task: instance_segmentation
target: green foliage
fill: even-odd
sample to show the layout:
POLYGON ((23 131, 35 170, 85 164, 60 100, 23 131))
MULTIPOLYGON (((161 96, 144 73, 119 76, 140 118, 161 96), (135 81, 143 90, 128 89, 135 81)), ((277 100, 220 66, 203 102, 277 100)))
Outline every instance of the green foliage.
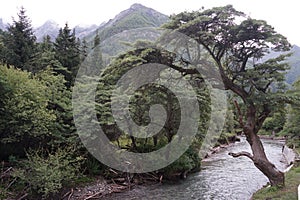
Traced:
POLYGON ((9 193, 6 189, 6 188, 1 185, 0 186, 0 199, 7 199, 9 194, 9 193))
MULTIPOLYGON (((51 125, 56 119, 55 115, 47 109, 48 104, 47 93, 47 87, 34 78, 31 78, 31 74, 17 69, 0 66, 0 87, 2 88, 0 94, 1 97, 0 102, 1 106, 0 115, 0 132, 1 144, 6 144, 18 142, 21 146, 20 147, 21 149, 32 145, 37 146, 40 142, 43 143, 50 134, 51 125)), ((1 152, 5 152, 3 149, 1 152)))
POLYGON ((300 126, 299 128, 300 120, 300 80, 299 80, 295 82, 292 89, 288 92, 289 95, 293 95, 294 96, 294 100, 290 106, 288 108, 288 114, 286 120, 287 121, 285 125, 283 130, 282 130, 281 134, 287 136, 289 139, 289 144, 292 146, 300 147, 300 126))
POLYGON ((36 74, 36 78, 40 81, 40 84, 47 86, 47 91, 46 96, 48 101, 47 108, 52 113, 54 114, 56 119, 51 125, 51 139, 50 143, 58 145, 70 144, 74 144, 77 135, 75 135, 75 126, 73 120, 73 115, 71 101, 71 92, 65 84, 66 81, 62 75, 55 72, 50 68, 46 68, 46 69, 36 74))
POLYGON ((275 112, 268 118, 265 121, 262 128, 264 130, 270 134, 274 131, 275 133, 279 133, 282 129, 283 130, 286 120, 286 111, 285 107, 282 108, 275 112))
POLYGON ((76 179, 80 174, 80 166, 83 160, 83 158, 79 156, 75 157, 74 154, 74 148, 57 149, 54 153, 50 153, 46 151, 41 150, 35 151, 30 151, 27 155, 27 160, 23 161, 22 168, 14 172, 14 176, 19 179, 19 181, 28 186, 33 194, 36 193, 40 195, 45 198, 52 194, 56 193, 65 185, 76 179))
POLYGON ((181 174, 195 170, 196 171, 200 169, 201 161, 200 157, 199 159, 199 154, 197 150, 195 148, 191 147, 182 155, 181 155, 179 159, 178 159, 168 166, 160 170, 160 172, 164 174, 167 178, 171 178, 175 175, 177 174, 181 174))

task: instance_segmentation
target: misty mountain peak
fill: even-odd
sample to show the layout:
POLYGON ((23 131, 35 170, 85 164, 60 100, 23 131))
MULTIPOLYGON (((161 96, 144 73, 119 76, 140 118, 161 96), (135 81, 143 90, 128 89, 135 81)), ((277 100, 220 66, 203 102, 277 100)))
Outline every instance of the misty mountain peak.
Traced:
POLYGON ((143 6, 142 4, 136 3, 132 5, 131 4, 130 9, 136 9, 134 10, 139 9, 143 9, 148 7, 143 6))

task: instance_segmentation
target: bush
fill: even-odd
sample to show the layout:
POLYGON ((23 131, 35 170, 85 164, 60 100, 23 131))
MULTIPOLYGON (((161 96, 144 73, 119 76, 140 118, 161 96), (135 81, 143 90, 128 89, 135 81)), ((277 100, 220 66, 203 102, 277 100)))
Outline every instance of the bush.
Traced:
POLYGON ((5 66, 0 65, 0 159, 7 159, 9 155, 24 157, 25 155, 24 149, 31 148, 37 148, 39 145, 47 143, 49 137, 51 137, 51 131, 52 127, 56 122, 56 117, 53 112, 47 109, 49 99, 47 96, 48 88, 38 80, 30 73, 19 70, 12 67, 9 68, 5 66))
POLYGON ((80 172, 80 168, 83 158, 79 156, 78 157, 74 156, 74 150, 71 148, 64 149, 57 149, 54 153, 50 153, 42 150, 32 151, 26 154, 28 159, 22 162, 22 167, 14 172, 13 176, 19 179, 20 182, 28 186, 29 192, 41 195, 44 198, 48 197, 50 194, 57 193, 60 189, 71 181, 75 180, 80 172))
POLYGON ((175 176, 179 174, 181 175, 185 173, 200 169, 201 161, 198 152, 195 148, 191 147, 181 156, 181 157, 174 162, 168 166, 162 169, 161 172, 168 178, 173 178, 174 174, 175 176))

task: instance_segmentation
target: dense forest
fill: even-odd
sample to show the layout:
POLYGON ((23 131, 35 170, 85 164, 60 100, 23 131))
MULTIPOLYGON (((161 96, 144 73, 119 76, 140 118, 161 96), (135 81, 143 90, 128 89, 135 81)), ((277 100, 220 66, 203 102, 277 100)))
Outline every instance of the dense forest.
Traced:
MULTIPOLYGON (((130 17, 117 20, 117 25, 113 26, 106 25, 106 29, 98 30, 84 38, 77 37, 75 30, 66 25, 59 30, 55 38, 45 35, 42 41, 38 41, 24 7, 19 11, 17 19, 4 30, 0 31, 0 199, 58 199, 71 187, 91 183, 101 176, 127 186, 152 182, 176 181, 193 172, 200 170, 201 160, 210 153, 202 155, 199 152, 205 140, 206 134, 212 121, 216 123, 222 119, 211 119, 212 112, 217 112, 218 117, 224 115, 225 121, 223 127, 213 127, 221 133, 210 140, 210 148, 236 141, 237 135, 244 134, 253 152, 231 152, 232 157, 246 156, 251 159, 256 167, 267 176, 272 186, 284 186, 284 175, 266 157, 259 135, 265 134, 285 137, 289 146, 293 148, 300 148, 300 91, 300 79, 292 83, 290 78, 287 85, 285 74, 291 67, 288 62, 291 46, 286 38, 275 31, 266 21, 253 19, 229 5, 206 10, 202 9, 192 12, 183 12, 169 17, 163 16, 149 19, 142 10, 133 13, 130 17), (183 113, 192 113, 197 109, 202 116, 188 116, 192 119, 196 118, 196 133, 182 155, 176 155, 176 151, 168 151, 168 156, 176 158, 174 162, 158 170, 142 173, 133 173, 114 169, 100 162, 81 140, 83 136, 96 140, 100 137, 89 128, 77 130, 74 116, 79 121, 89 122, 93 120, 85 108, 95 108, 97 122, 112 145, 123 151, 142 154, 156 151, 175 141, 183 144, 188 136, 176 136, 181 127, 183 113), (104 41, 126 30, 140 28, 145 27, 156 27, 184 34, 197 43, 197 52, 187 44, 163 34, 154 41, 139 40, 126 45, 133 49, 111 58, 111 62, 107 63, 108 54, 104 51, 112 46, 104 41), (158 71, 153 67, 150 71, 136 72, 133 79, 144 80, 154 72, 159 81, 177 85, 175 93, 165 85, 149 84, 139 87, 129 98, 126 93, 117 97, 129 100, 129 106, 113 110, 111 106, 117 99, 113 96, 115 87, 123 75, 137 67, 153 63, 166 66, 164 71, 158 71), (138 126, 146 126, 152 122, 151 107, 158 104, 166 111, 165 120, 158 133, 143 138, 133 137, 141 129, 122 129, 114 118, 114 113, 128 112, 130 117, 138 126), (82 104, 79 113, 74 111, 74 88, 83 91, 92 84, 78 82, 77 74, 83 64, 95 66, 94 71, 88 73, 94 75, 101 72, 95 91, 95 104, 88 105, 82 104), (226 111, 212 103, 212 92, 205 79, 208 79, 196 68, 204 63, 209 63, 210 70, 218 72, 221 83, 211 86, 226 92, 226 111), (182 105, 176 94, 181 94, 188 99, 191 93, 195 94, 195 107, 182 111, 182 105), (187 90, 180 80, 184 80, 193 88, 192 92, 187 90), (236 18, 243 19, 238 24, 236 18), (267 56, 274 52, 275 57, 267 56)), ((111 152, 100 152, 102 157, 113 156, 111 152)), ((224 97, 220 94, 213 97, 217 99, 224 97)), ((93 76, 82 77, 90 81, 93 76)), ((186 132, 191 131, 190 127, 185 127, 186 132)), ((125 116, 122 120, 129 121, 125 116)))

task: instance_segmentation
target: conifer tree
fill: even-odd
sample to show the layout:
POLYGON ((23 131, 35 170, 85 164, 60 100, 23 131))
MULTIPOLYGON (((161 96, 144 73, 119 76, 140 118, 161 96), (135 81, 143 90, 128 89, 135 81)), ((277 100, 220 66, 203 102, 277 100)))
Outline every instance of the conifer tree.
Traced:
POLYGON ((13 65, 18 68, 25 70, 31 71, 33 70, 30 63, 34 57, 36 52, 36 38, 34 34, 30 19, 26 15, 26 10, 22 7, 18 15, 19 21, 13 20, 13 24, 8 27, 8 31, 5 35, 3 40, 4 46, 4 62, 9 65, 13 65))
POLYGON ((32 62, 33 70, 34 73, 41 72, 39 71, 44 70, 48 67, 57 71, 59 70, 64 71, 65 69, 62 65, 56 58, 54 49, 54 45, 52 41, 51 42, 51 37, 48 35, 43 38, 43 42, 39 43, 37 46, 37 54, 32 62))
POLYGON ((80 57, 80 43, 77 39, 75 35, 75 30, 72 31, 68 26, 66 23, 64 28, 59 30, 59 33, 56 39, 54 44, 55 54, 56 59, 60 62, 65 69, 53 69, 56 71, 64 75, 67 82, 67 86, 70 87, 73 83, 81 60, 80 57))

